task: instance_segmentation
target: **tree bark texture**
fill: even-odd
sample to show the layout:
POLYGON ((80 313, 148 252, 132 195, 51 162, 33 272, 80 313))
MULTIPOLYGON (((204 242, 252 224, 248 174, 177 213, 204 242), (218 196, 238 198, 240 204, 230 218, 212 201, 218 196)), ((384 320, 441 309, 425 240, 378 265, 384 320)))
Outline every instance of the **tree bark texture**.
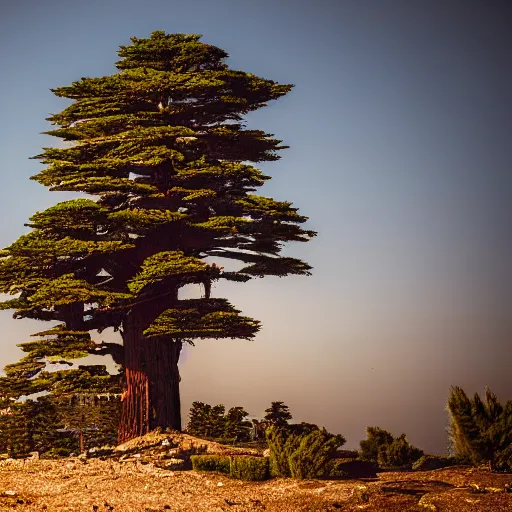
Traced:
POLYGON ((125 389, 122 396, 122 409, 120 422, 118 430, 118 442, 122 443, 133 438, 144 435, 157 427, 181 430, 181 421, 178 362, 182 346, 181 340, 170 338, 145 338, 142 333, 147 324, 140 315, 130 314, 124 322, 123 338, 125 350, 125 389))

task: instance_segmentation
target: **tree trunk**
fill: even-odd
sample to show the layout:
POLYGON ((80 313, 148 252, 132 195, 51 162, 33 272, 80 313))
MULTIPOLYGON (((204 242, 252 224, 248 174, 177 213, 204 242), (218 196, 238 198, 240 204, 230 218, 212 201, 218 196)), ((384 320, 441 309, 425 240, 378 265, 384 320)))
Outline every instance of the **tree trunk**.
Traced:
POLYGON ((178 361, 182 346, 181 340, 170 338, 143 338, 143 325, 139 316, 132 313, 127 318, 124 324, 123 338, 125 349, 125 389, 122 396, 122 409, 120 422, 118 430, 118 442, 122 443, 133 438, 144 435, 157 427, 181 430, 181 418, 179 388, 179 378, 178 361))

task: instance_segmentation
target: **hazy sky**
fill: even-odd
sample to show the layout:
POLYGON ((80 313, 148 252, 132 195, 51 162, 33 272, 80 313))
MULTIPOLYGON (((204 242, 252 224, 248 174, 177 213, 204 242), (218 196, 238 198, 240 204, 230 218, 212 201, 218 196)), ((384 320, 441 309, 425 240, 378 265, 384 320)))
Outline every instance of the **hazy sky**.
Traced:
MULTIPOLYGON (((106 1, 2 0, 0 8, 0 145, 2 184, 0 191, 1 218, 0 245, 6 246, 28 229, 23 227, 30 215, 72 195, 50 192, 28 178, 43 168, 38 161, 27 159, 59 141, 39 133, 50 128, 45 118, 68 105, 48 90, 87 76, 96 77, 114 73, 118 46, 129 44, 129 36, 148 37, 153 30, 203 34, 203 40, 228 51, 230 66, 297 87, 286 97, 249 116, 249 126, 273 133, 290 146, 280 160, 260 166, 274 178, 261 190, 266 196, 292 201, 309 220, 307 227, 320 233, 311 243, 290 245, 285 253, 305 259, 315 268, 313 277, 268 278, 244 284, 219 284, 213 292, 264 323, 255 341, 205 340, 185 349, 181 362, 183 414, 185 418, 193 400, 244 406, 251 415, 261 417, 271 401, 285 401, 297 421, 314 422, 346 437, 348 448, 357 446, 367 425, 378 425, 398 435, 404 431, 412 442, 427 451, 443 453, 447 418, 444 408, 450 385, 461 385, 468 393, 482 392, 487 384, 504 400, 512 398, 510 324, 512 242, 509 231, 512 224, 512 77, 510 60, 512 15, 510 2, 450 1, 317 0, 313 1, 110 0, 106 1)), ((12 320, 9 311, 0 313, 2 332, 0 366, 16 361, 22 353, 14 346, 42 327, 36 321, 12 320)))

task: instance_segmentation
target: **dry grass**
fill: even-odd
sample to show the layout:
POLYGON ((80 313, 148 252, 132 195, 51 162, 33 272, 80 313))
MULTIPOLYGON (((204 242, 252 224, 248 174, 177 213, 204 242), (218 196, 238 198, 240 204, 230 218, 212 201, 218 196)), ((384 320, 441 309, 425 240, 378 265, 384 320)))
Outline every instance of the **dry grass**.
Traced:
MULTIPOLYGON (((122 512, 193 511, 216 512, 224 511, 239 512, 245 511, 258 512, 333 511, 340 510, 354 512, 362 510, 373 512, 381 511, 498 512, 512 511, 512 496, 504 487, 512 482, 512 475, 492 474, 483 469, 457 467, 425 472, 382 472, 377 479, 329 481, 325 480, 303 481, 279 479, 256 483, 231 480, 227 476, 189 471, 170 471, 159 468, 156 462, 162 451, 161 442, 170 435, 152 435, 142 439, 134 440, 119 447, 111 457, 99 459, 26 460, 5 460, 0 462, 0 510, 35 511, 107 511, 122 512)), ((208 453, 233 453, 236 449, 202 441, 183 435, 179 438, 174 435, 171 441, 185 449, 194 449, 203 443, 208 453)))

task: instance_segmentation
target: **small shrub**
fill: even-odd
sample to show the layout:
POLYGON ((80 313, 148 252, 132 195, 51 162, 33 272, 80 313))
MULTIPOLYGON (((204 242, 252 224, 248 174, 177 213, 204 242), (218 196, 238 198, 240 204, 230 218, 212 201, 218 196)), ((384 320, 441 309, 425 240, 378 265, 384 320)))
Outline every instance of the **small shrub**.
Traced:
POLYGON ((272 427, 267 432, 267 440, 270 451, 270 476, 292 477, 302 479, 319 477, 325 474, 327 462, 334 456, 336 450, 346 441, 342 436, 329 434, 325 429, 321 430, 317 428, 302 434, 293 433, 293 429, 272 427))
POLYGON ((245 456, 236 456, 231 459, 230 476, 237 479, 257 481, 269 479, 269 461, 267 457, 245 456))
POLYGON ((228 474, 230 473, 230 457, 221 455, 191 455, 192 468, 197 471, 213 471, 228 474))
POLYGON ((422 455, 418 460, 413 463, 412 468, 414 470, 426 471, 431 470, 439 469, 445 467, 452 466, 458 463, 457 459, 454 457, 441 456, 431 455, 422 455))
POLYGON ((382 446, 379 452, 378 459, 379 466, 390 468, 410 468, 414 462, 420 458, 423 454, 423 451, 411 445, 403 433, 401 436, 393 440, 393 442, 387 446, 382 446))
POLYGON ((291 474, 293 478, 302 479, 308 479, 317 478, 323 476, 325 472, 327 462, 332 458, 338 447, 344 444, 345 440, 341 435, 333 435, 328 433, 325 429, 319 430, 314 430, 310 433, 301 437, 299 447, 289 456, 288 460, 291 474))
POLYGON ((378 427, 366 427, 367 439, 360 441, 360 458, 365 461, 377 463, 379 452, 383 447, 386 447, 392 443, 394 439, 391 433, 378 427))

